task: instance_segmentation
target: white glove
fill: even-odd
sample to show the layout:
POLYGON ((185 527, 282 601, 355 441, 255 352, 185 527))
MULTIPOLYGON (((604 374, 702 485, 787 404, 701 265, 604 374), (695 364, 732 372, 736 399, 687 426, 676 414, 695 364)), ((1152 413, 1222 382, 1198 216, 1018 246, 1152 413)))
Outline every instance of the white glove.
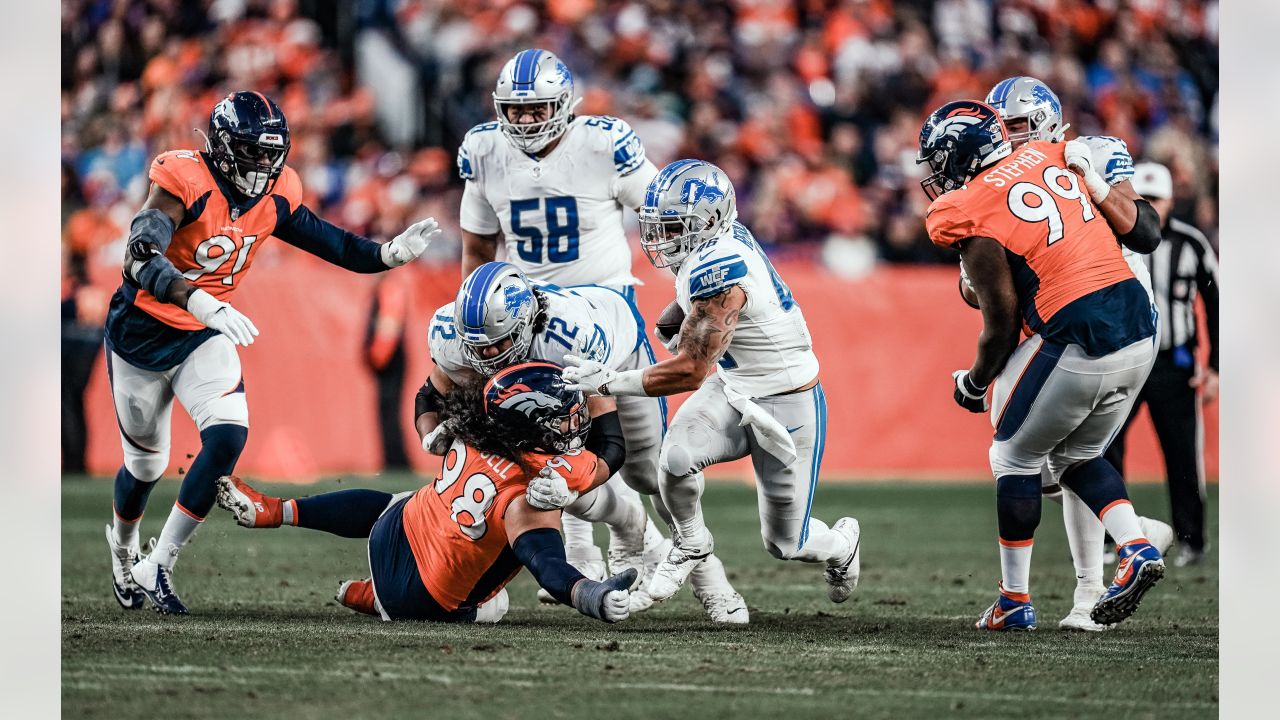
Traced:
POLYGON ((653 333, 656 339, 673 355, 677 354, 680 337, 679 332, 668 338, 655 326, 653 329, 653 333))
POLYGON ((564 356, 566 366, 562 374, 565 383, 572 389, 580 390, 588 396, 609 395, 607 385, 618 377, 618 373, 602 363, 572 355, 564 356))
POLYGON ((564 508, 577 500, 579 496, 578 492, 568 488, 566 479, 555 470, 545 466, 528 484, 526 495, 526 499, 529 505, 540 510, 552 510, 564 508))
POLYGON ((254 337, 260 333, 252 322, 228 303, 218 300, 205 290, 195 289, 188 298, 186 310, 197 320, 206 326, 219 332, 228 337, 234 344, 247 347, 254 342, 254 337))
POLYGON ((1065 153, 1065 160, 1068 168, 1081 177, 1095 203, 1102 203, 1110 191, 1110 186, 1096 170, 1093 165, 1091 148, 1085 143, 1078 140, 1074 140, 1066 142, 1065 153))
POLYGON ((452 442, 453 438, 453 433, 447 422, 441 422, 431 431, 422 438, 422 447, 425 452, 435 455, 443 456, 452 442))
POLYGON ((433 216, 412 225, 399 235, 381 247, 381 259, 390 268, 399 267, 417 258, 423 254, 435 236, 442 232, 433 216))
POLYGON ((601 608, 603 617, 601 619, 608 623, 616 623, 626 620, 630 615, 630 592, 626 590, 616 590, 608 593, 605 598, 601 608))

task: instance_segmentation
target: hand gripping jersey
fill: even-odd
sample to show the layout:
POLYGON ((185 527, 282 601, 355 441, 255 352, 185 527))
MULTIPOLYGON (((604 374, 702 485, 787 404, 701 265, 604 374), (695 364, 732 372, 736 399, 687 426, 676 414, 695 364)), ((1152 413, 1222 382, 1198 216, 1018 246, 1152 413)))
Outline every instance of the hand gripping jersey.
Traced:
POLYGON ((605 116, 577 116, 569 125, 555 149, 541 161, 518 150, 505 138, 496 121, 476 126, 466 134, 456 158, 461 178, 467 180, 460 212, 462 229, 479 234, 501 233, 505 240, 508 259, 531 279, 563 285, 597 284, 619 287, 635 283, 630 271, 632 252, 624 232, 622 208, 638 208, 642 203, 645 189, 657 172, 632 128, 622 120, 605 116))
MULTIPOLYGON (((202 153, 179 150, 163 153, 153 160, 149 173, 150 180, 179 199, 186 208, 186 214, 165 254, 186 280, 221 300, 228 301, 240 281, 247 273, 255 255, 282 219, 289 217, 302 203, 302 185, 295 171, 286 166, 269 196, 260 198, 246 209, 229 206, 226 193, 220 191, 202 153)), ((157 300, 144 290, 137 289, 133 304, 168 325, 181 330, 201 330, 205 327, 181 307, 157 300)))
MULTIPOLYGON (((436 480, 417 491, 404 506, 402 521, 421 579, 431 596, 447 610, 470 609, 490 599, 519 572, 521 565, 508 543, 504 517, 508 504, 525 493, 529 478, 516 462, 479 451, 456 440, 447 452, 436 480)), ((589 451, 581 450, 558 456, 529 454, 525 463, 536 469, 550 464, 566 479, 569 487, 582 493, 590 487, 596 471, 597 457, 589 451)))
MULTIPOLYGON (((643 323, 633 305, 619 292, 608 288, 593 286, 562 288, 550 285, 534 284, 546 301, 547 322, 544 329, 533 337, 528 360, 549 362, 565 366, 564 356, 570 354, 598 361, 616 369, 639 348, 644 336, 643 323)), ((454 303, 449 303, 434 312, 430 325, 428 342, 432 358, 456 384, 475 377, 463 354, 462 343, 455 326, 454 303)))
MULTIPOLYGON (((1084 143, 1090 148, 1094 167, 1109 185, 1117 185, 1132 178, 1134 174, 1134 164, 1125 142, 1119 138, 1108 136, 1082 136, 1077 139, 1084 143)), ((1123 257, 1154 304, 1154 294, 1149 270, 1141 255, 1122 245, 1121 248, 1123 257)))
POLYGON ((727 350, 719 363, 721 376, 737 391, 750 397, 764 397, 792 391, 812 381, 818 375, 819 363, 812 349, 812 340, 802 313, 791 292, 748 229, 736 221, 730 230, 705 242, 687 256, 676 275, 677 303, 688 314, 692 301, 717 295, 736 285, 745 291, 747 299, 727 350))
POLYGON ((1089 356, 1101 357, 1155 334, 1150 300, 1121 254, 1117 240, 1074 173, 1065 167, 1064 145, 1037 141, 1027 144, 959 189, 942 195, 932 203, 925 218, 929 235, 936 244, 949 247, 968 237, 989 237, 1005 247, 1025 324, 1051 342, 1079 344, 1089 356))

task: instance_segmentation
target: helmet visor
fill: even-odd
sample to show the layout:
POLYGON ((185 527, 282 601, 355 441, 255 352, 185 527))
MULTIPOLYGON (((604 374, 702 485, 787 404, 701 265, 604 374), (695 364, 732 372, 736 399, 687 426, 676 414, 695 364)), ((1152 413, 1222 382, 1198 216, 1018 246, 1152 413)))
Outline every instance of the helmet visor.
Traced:
POLYGON ((658 268, 677 266, 682 262, 699 238, 701 229, 701 219, 693 215, 659 215, 655 212, 646 212, 642 209, 640 216, 641 247, 652 264, 658 268))

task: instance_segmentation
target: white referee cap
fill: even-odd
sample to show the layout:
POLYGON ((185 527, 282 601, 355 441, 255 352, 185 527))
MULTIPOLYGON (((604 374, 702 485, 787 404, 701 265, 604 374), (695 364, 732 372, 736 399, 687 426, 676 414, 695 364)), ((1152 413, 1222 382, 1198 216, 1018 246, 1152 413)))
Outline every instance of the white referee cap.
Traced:
POLYGON ((1173 185, 1170 170, 1160 163, 1144 162, 1135 166, 1131 182, 1135 191, 1145 199, 1167 199, 1172 197, 1173 185))

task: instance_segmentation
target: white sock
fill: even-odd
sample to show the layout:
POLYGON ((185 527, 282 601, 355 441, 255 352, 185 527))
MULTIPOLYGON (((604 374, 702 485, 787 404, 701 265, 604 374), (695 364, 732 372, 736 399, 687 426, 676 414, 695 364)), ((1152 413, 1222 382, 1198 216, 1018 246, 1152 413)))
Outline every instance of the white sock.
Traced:
POLYGON ((654 522, 646 515, 646 524, 644 536, 644 541, 645 547, 652 547, 661 544, 665 538, 654 522))
POLYGON ((282 503, 282 525, 291 526, 296 525, 296 499, 290 499, 282 503))
POLYGON ((705 559, 695 567, 690 576, 690 582, 694 590, 702 594, 726 594, 735 592, 733 587, 729 581, 726 572, 722 563, 716 555, 712 554, 705 559))
POLYGON ((1063 493, 1064 501, 1063 512, 1066 531, 1077 578, 1077 587, 1092 590, 1102 587, 1102 563, 1105 529, 1100 521, 1083 501, 1072 490, 1064 488, 1063 493))
POLYGON ((1127 500, 1117 500, 1106 507, 1100 515, 1102 523, 1113 538, 1118 548, 1135 541, 1145 539, 1138 518, 1131 503, 1127 500))
POLYGON ((112 531, 115 542, 122 547, 130 547, 137 548, 139 543, 139 529, 141 517, 131 522, 127 522, 123 520, 117 515, 113 515, 112 531))
POLYGON ((1006 593, 1029 594, 1029 578, 1033 541, 1019 541, 1015 544, 1007 544, 1002 539, 999 543, 1002 581, 1002 588, 1006 593))
POLYGON ((816 518, 811 517, 808 521, 808 534, 804 545, 792 559, 797 561, 813 563, 826 562, 834 560, 841 561, 847 558, 853 550, 844 536, 831 530, 824 522, 816 518))
POLYGON ((577 518, 565 512, 562 516, 562 529, 564 537, 564 543, 566 547, 575 546, 594 545, 593 527, 591 522, 577 518))
POLYGON ((699 472, 692 475, 681 477, 666 474, 661 481, 662 499, 670 512, 679 538, 677 544, 682 548, 696 551, 710 547, 712 542, 711 535, 706 527, 700 502, 705 486, 703 473, 699 472))
POLYGON ((176 562, 178 552, 192 537, 203 521, 195 518, 175 503, 167 519, 159 537, 155 548, 148 559, 171 570, 176 562))

